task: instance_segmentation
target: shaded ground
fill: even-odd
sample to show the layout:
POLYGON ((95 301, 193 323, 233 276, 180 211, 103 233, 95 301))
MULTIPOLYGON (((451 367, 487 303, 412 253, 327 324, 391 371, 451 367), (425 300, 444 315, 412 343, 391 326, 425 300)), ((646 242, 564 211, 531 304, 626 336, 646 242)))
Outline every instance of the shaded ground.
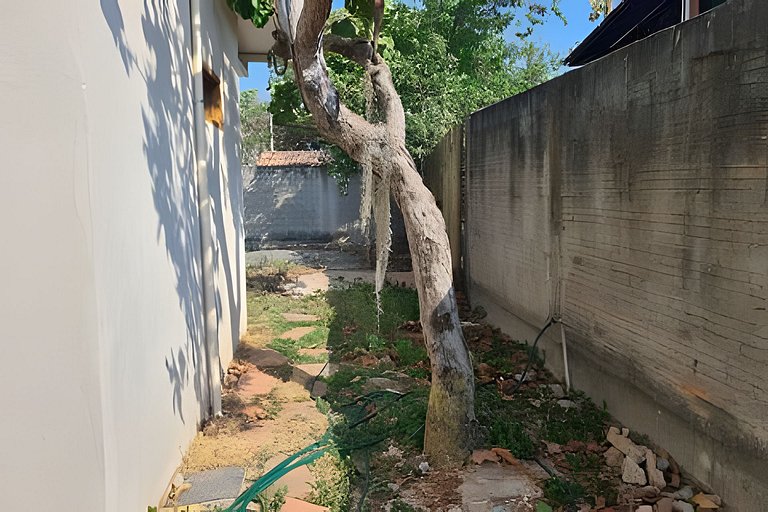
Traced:
POLYGON ((280 487, 287 487, 287 496, 305 501, 290 500, 285 510, 308 510, 306 501, 340 512, 345 510, 506 512, 565 510, 620 512, 694 511, 703 498, 688 487, 676 464, 664 450, 648 450, 646 440, 608 426, 617 425, 605 411, 577 392, 567 392, 543 367, 543 363, 531 348, 482 323, 482 311, 471 311, 461 303, 464 332, 472 352, 477 380, 476 410, 482 437, 464 469, 447 471, 431 468, 421 454, 430 372, 418 317, 418 300, 414 290, 397 285, 387 287, 382 295, 383 314, 377 319, 370 271, 346 268, 347 275, 335 275, 322 264, 319 270, 276 258, 248 269, 249 328, 226 378, 225 415, 207 425, 185 456, 184 474, 228 465, 244 468, 246 486, 285 457, 321 437, 330 428, 337 448, 309 467, 293 471, 269 492, 277 505, 281 500, 280 487))

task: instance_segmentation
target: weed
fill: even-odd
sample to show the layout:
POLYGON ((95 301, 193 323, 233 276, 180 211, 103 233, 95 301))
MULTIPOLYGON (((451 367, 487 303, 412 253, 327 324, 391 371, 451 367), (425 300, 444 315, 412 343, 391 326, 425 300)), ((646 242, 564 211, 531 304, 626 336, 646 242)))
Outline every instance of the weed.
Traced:
POLYGON ((536 448, 529 434, 520 423, 502 418, 498 418, 490 425, 489 432, 489 440, 492 445, 508 449, 515 457, 522 459, 531 459, 536 453, 536 448))
POLYGON ((311 465, 310 469, 316 477, 309 496, 309 501, 318 505, 328 507, 331 512, 345 512, 348 508, 350 489, 350 481, 351 465, 348 459, 342 457, 338 451, 329 451, 311 465))
POLYGON ((399 499, 397 499, 391 503, 391 507, 389 510, 392 512, 417 512, 412 506, 405 502, 399 499))
POLYGON ((394 348, 397 353, 398 359, 400 366, 410 366, 415 365, 421 362, 428 361, 428 356, 424 346, 417 345, 410 340, 400 339, 395 342, 394 348))
POLYGON ((386 285, 381 294, 382 312, 377 322, 374 287, 367 283, 356 283, 346 288, 329 290, 326 294, 327 301, 334 310, 334 314, 329 326, 328 346, 333 350, 335 358, 340 358, 356 349, 372 349, 377 350, 386 346, 384 342, 390 342, 394 340, 398 328, 407 321, 419 319, 418 295, 415 290, 386 285))
POLYGON ((596 407, 592 401, 582 394, 574 393, 571 399, 577 403, 579 411, 575 413, 571 410, 555 405, 546 409, 547 414, 541 434, 542 439, 557 443, 564 444, 571 440, 575 440, 587 442, 594 441, 602 441, 604 437, 604 428, 609 416, 607 412, 596 407))
POLYGON ((549 503, 555 507, 567 507, 575 505, 585 497, 585 490, 580 484, 557 477, 553 477, 546 481, 543 490, 544 497, 549 503))

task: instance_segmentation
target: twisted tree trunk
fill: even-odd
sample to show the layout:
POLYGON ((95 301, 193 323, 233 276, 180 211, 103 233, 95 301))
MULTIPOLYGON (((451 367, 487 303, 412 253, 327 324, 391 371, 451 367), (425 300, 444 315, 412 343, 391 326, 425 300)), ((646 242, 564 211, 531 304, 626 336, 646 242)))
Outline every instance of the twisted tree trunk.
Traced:
MULTIPOLYGON (((356 161, 371 168, 376 176, 388 176, 392 194, 403 213, 413 264, 421 311, 420 316, 432 369, 432 381, 425 434, 425 452, 435 464, 460 464, 471 449, 475 427, 474 404, 474 378, 468 350, 462 333, 452 281, 452 269, 449 243, 443 218, 430 191, 425 186, 405 145, 405 118, 401 101, 394 87, 390 70, 384 61, 374 52, 370 41, 333 36, 323 37, 323 32, 331 7, 331 0, 308 0, 304 5, 297 25, 295 39, 291 41, 285 33, 276 31, 274 52, 286 58, 292 58, 296 79, 305 103, 324 138, 342 148, 356 161), (376 102, 383 117, 383 122, 371 123, 349 110, 341 103, 328 75, 323 56, 323 48, 345 56, 362 66, 370 77, 376 102)), ((289 21, 281 21, 281 26, 289 26, 289 21)))

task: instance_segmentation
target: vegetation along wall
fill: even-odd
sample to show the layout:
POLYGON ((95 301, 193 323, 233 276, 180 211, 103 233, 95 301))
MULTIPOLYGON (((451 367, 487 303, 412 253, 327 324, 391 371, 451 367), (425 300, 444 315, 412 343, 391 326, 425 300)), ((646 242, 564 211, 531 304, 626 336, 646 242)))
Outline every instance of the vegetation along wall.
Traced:
MULTIPOLYGON (((490 320, 518 337, 531 339, 550 315, 563 317, 573 386, 606 403, 614 416, 668 449, 696 477, 722 495, 732 511, 758 512, 768 503, 768 246, 768 6, 760 0, 732 0, 706 14, 667 30, 522 94, 473 114, 466 124, 466 190, 464 268, 472 304, 485 306, 490 320)), ((553 328, 543 343, 547 364, 560 375, 564 374, 559 330, 553 328)), ((438 200, 445 204, 456 199, 442 196, 444 187, 438 191, 438 200)))

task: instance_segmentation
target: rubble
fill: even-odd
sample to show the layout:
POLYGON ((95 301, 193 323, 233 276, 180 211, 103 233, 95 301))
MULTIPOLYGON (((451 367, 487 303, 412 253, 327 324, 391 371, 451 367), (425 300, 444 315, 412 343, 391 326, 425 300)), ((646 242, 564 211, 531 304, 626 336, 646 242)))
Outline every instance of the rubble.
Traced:
POLYGON ((608 442, 620 451, 627 457, 631 459, 637 464, 642 463, 645 459, 647 448, 638 446, 631 440, 627 437, 629 433, 628 429, 624 429, 626 434, 615 427, 610 427, 607 436, 608 442))
POLYGON ((626 483, 645 486, 647 482, 646 474, 643 470, 631 457, 627 456, 624 460, 622 467, 622 481, 626 483))

